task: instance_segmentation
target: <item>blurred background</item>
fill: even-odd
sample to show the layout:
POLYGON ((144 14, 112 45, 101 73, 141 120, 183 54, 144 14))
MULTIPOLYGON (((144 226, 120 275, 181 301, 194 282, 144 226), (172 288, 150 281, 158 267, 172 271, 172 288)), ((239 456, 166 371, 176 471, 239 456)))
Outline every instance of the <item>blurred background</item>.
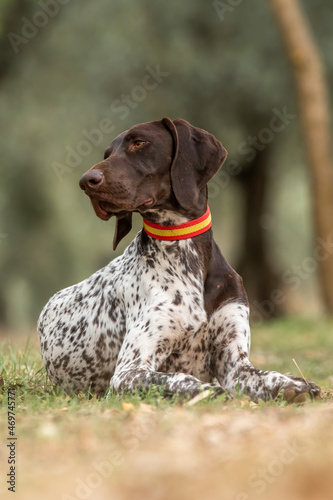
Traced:
MULTIPOLYGON (((214 235, 224 254, 234 268, 242 275, 250 297, 253 324, 258 324, 280 314, 319 315, 333 312, 333 301, 330 292, 333 245, 330 231, 321 226, 319 213, 333 214, 329 191, 332 187, 329 168, 324 174, 327 193, 321 196, 318 187, 323 177, 315 174, 315 163, 307 144, 306 119, 297 71, 307 67, 306 56, 313 54, 304 46, 305 54, 288 52, 288 37, 269 1, 214 1, 108 0, 91 1, 67 0, 2 0, 0 6, 0 112, 1 116, 0 239, 0 328, 14 331, 33 328, 42 308, 53 293, 87 277, 122 251, 142 225, 140 215, 135 216, 135 227, 114 253, 112 249, 114 221, 103 222, 97 218, 78 184, 81 175, 102 158, 103 152, 116 135, 137 123, 169 117, 183 119, 214 134, 228 150, 228 160, 209 186, 214 235)), ((329 0, 303 0, 302 4, 315 55, 319 56, 320 92, 312 92, 330 115, 331 107, 323 89, 331 90, 333 81, 333 61, 332 40, 333 6, 329 0)))

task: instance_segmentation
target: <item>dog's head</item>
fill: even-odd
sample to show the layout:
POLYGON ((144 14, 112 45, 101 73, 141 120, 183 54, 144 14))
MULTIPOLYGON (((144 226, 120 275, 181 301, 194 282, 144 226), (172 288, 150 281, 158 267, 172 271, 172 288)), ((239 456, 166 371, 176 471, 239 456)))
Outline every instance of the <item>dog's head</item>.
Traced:
POLYGON ((214 136, 203 130, 193 126, 184 120, 179 119, 173 121, 168 118, 137 125, 117 136, 105 152, 103 161, 93 166, 80 180, 80 186, 90 198, 96 215, 103 220, 107 220, 114 215, 117 217, 116 229, 113 246, 115 248, 123 237, 130 231, 132 212, 137 211, 144 214, 150 210, 166 209, 188 211, 196 207, 204 209, 207 202, 207 183, 219 169, 226 157, 226 151, 221 144, 214 136))

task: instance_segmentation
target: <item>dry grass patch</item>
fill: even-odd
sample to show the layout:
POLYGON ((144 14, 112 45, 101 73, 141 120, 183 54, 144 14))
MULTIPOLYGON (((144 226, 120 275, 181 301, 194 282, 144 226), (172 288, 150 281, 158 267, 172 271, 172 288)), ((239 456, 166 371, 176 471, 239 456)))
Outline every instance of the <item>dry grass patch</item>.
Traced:
POLYGON ((286 321, 265 325, 254 333, 252 357, 266 368, 298 373, 291 360, 295 357, 305 375, 324 386, 322 401, 301 406, 287 406, 282 401, 254 404, 241 394, 232 401, 202 401, 191 407, 185 406, 179 399, 165 400, 154 390, 141 399, 137 396, 113 397, 109 401, 96 399, 88 394, 67 395, 50 384, 45 375, 35 337, 26 347, 26 338, 4 341, 0 356, 2 379, 0 383, 0 455, 1 471, 0 498, 63 500, 76 499, 157 500, 182 499, 195 500, 205 498, 216 500, 331 500, 333 488, 333 406, 331 354, 332 350, 332 323, 298 322, 286 321), (7 428, 7 390, 16 385, 17 484, 15 496, 7 490, 5 475, 8 469, 7 428))

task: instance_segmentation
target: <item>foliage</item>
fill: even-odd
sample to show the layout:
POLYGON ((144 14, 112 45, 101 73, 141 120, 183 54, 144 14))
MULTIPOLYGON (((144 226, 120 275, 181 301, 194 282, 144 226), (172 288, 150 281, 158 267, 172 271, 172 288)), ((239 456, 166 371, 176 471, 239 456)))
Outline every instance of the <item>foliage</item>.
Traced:
MULTIPOLYGON (((10 49, 10 63, 0 82, 0 108, 2 119, 0 142, 2 153, 0 195, 0 266, 1 272, 0 323, 22 328, 35 322, 42 307, 52 293, 86 277, 113 257, 111 250, 113 221, 106 225, 97 219, 77 186, 80 175, 101 158, 103 150, 115 135, 133 124, 166 116, 183 118, 214 133, 227 146, 230 161, 247 160, 239 151, 239 145, 268 124, 274 108, 296 112, 290 75, 267 2, 239 2, 222 21, 212 2, 204 3, 200 0, 185 2, 170 1, 167 6, 159 0, 81 2, 74 0, 59 6, 58 12, 14 51, 3 28, 1 50, 10 49), (68 151, 77 151, 90 133, 106 118, 112 121, 114 131, 103 134, 98 146, 93 144, 71 164, 68 160, 68 151), (138 90, 147 75, 147 67, 168 73, 156 87, 143 94, 138 90), (119 112, 119 103, 126 95, 131 95, 131 104, 119 112), (67 165, 67 171, 58 177, 53 162, 67 165)), ((278 221, 266 236, 278 250, 274 256, 277 269, 283 271, 286 242, 291 239, 298 260, 311 252, 310 206, 296 119, 287 130, 277 135, 269 146, 274 149, 270 175, 274 178, 274 191, 267 194, 267 213, 278 221), (302 197, 294 201, 295 189, 301 191, 302 197), (295 226, 302 230, 295 239, 295 226)), ((232 176, 227 189, 221 188, 211 202, 215 215, 215 234, 228 258, 234 263, 240 242, 234 228, 241 220, 242 201, 232 176)), ((330 48, 331 28, 329 21, 330 6, 323 0, 314 4, 308 0, 305 4, 317 39, 323 51, 330 79, 333 71, 333 60, 330 48)), ((40 2, 17 1, 27 9, 25 18, 32 23, 41 9, 40 2)), ((24 22, 19 15, 12 30, 21 37, 24 33, 24 22)), ((0 17, 2 23, 9 6, 15 3, 1 3, 0 17)), ((142 224, 138 218, 134 230, 142 224)))

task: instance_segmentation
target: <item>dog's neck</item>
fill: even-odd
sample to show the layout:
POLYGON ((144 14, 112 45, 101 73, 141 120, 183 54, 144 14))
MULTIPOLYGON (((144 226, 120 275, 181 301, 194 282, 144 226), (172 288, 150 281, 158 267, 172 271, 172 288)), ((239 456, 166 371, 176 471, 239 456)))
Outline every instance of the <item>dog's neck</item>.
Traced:
POLYGON ((196 217, 192 217, 186 213, 174 210, 162 209, 164 210, 156 209, 152 209, 142 215, 144 220, 153 223, 158 224, 162 226, 177 226, 188 222, 194 219, 196 217))
MULTIPOLYGON (((167 250, 168 255, 173 255, 175 267, 181 262, 188 262, 188 249, 190 244, 192 251, 196 250, 198 267, 196 274, 201 274, 203 282, 205 308, 208 318, 219 305, 227 296, 230 282, 234 273, 223 257, 217 245, 214 240, 211 228, 201 234, 184 240, 161 240, 150 237, 144 229, 140 232, 141 244, 144 247, 148 246, 154 249, 167 250)), ((185 215, 179 211, 167 210, 159 210, 155 212, 152 210, 142 216, 160 225, 164 228, 171 225, 180 225, 194 219, 188 215, 188 211, 185 215)), ((203 209, 194 220, 206 213, 203 209)), ((244 303, 246 303, 246 295, 245 296, 244 303)))
POLYGON ((172 203, 170 207, 164 208, 156 208, 148 210, 142 213, 141 214, 144 220, 153 223, 158 224, 162 226, 176 226, 187 223, 194 220, 199 218, 204 215, 207 209, 207 197, 204 203, 200 203, 200 205, 188 210, 181 208, 182 207, 173 208, 172 203))
POLYGON ((144 230, 149 236, 155 239, 167 241, 174 241, 192 238, 208 231, 211 226, 211 215, 208 205, 205 212, 201 217, 179 222, 179 217, 176 225, 175 218, 167 220, 164 216, 163 219, 163 224, 152 222, 144 218, 144 230), (171 222, 171 224, 166 224, 166 222, 171 222))

